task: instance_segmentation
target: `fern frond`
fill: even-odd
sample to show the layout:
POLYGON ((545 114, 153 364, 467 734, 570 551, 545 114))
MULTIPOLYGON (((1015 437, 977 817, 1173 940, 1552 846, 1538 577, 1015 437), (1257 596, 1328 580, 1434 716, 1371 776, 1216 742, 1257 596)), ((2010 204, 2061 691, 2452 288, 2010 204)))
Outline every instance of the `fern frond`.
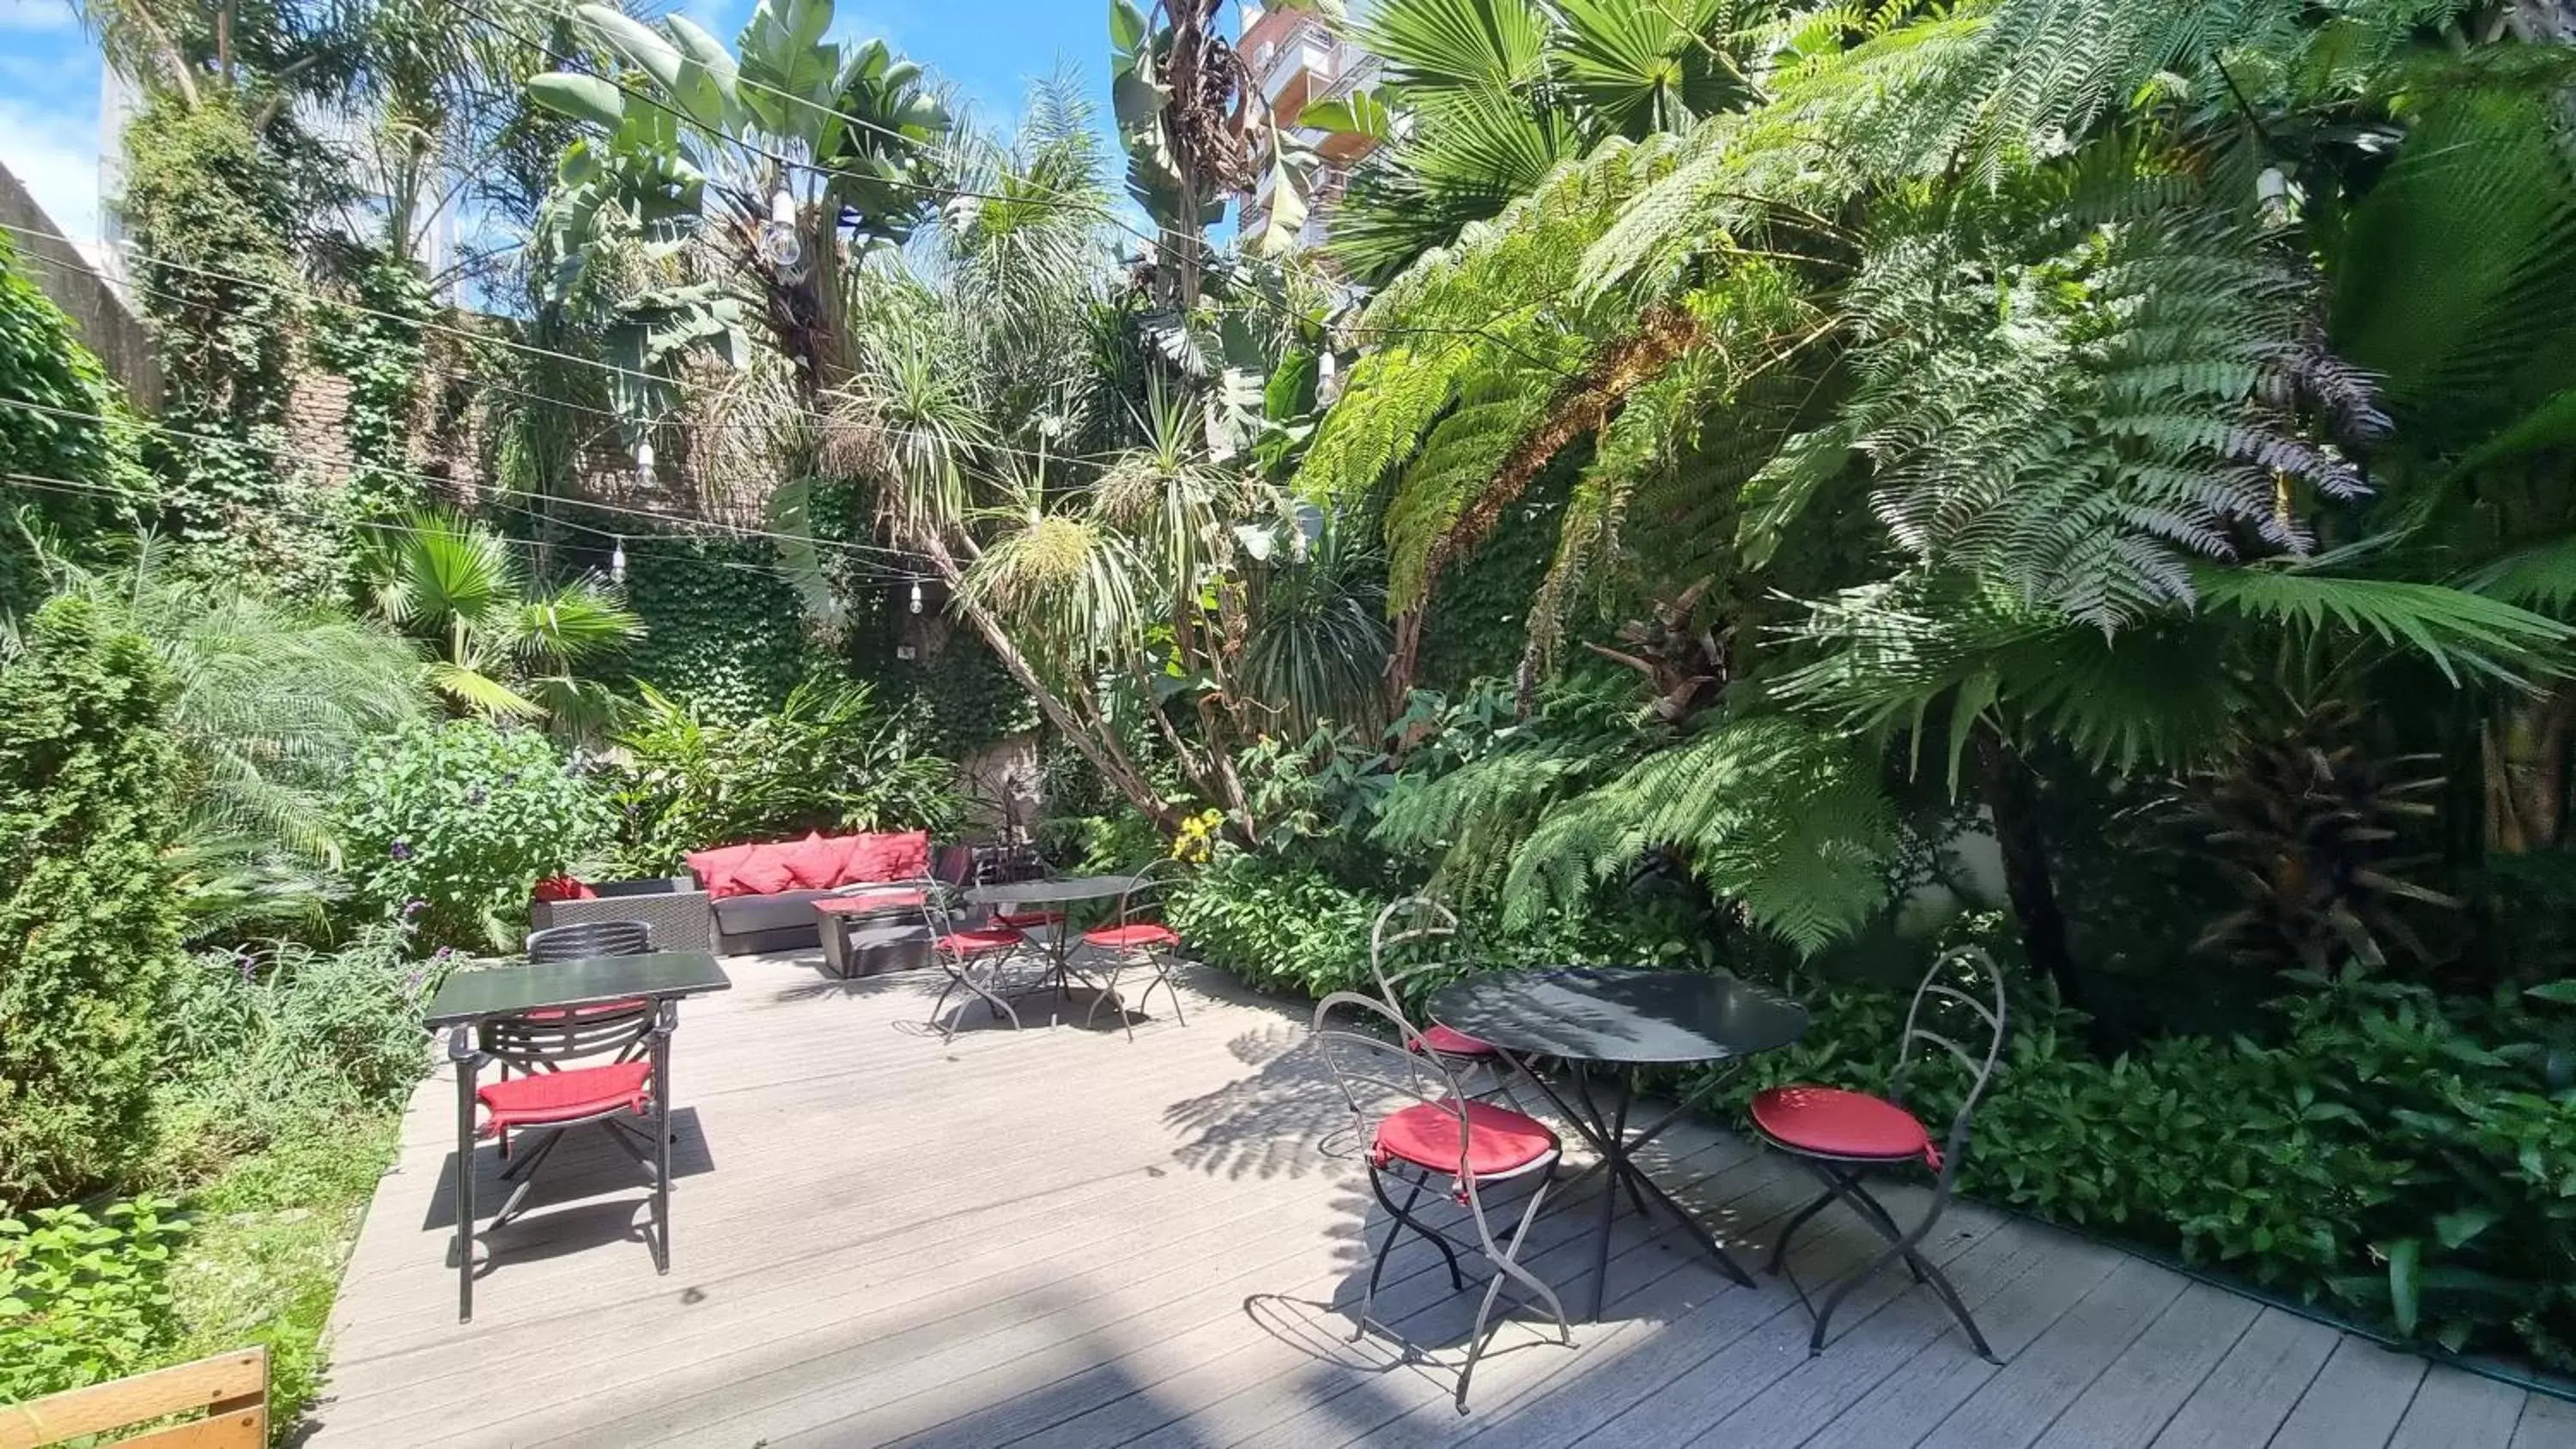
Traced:
POLYGON ((1649 756, 1613 781, 1550 809, 1516 854, 1505 886, 1507 920, 1525 923, 1552 909, 1580 908, 1601 884, 1626 871, 1653 849, 1677 850, 1714 891, 1740 902, 1749 918, 1809 954, 1857 929, 1887 898, 1886 868, 1895 847, 1894 813, 1877 786, 1874 767, 1849 739, 1781 716, 1727 722, 1681 745, 1649 756))

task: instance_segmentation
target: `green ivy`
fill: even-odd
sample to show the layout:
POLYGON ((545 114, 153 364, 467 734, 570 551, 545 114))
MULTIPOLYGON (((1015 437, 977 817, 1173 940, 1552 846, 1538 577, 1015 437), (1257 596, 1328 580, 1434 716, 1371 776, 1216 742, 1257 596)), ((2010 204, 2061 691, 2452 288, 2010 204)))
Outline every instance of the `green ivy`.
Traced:
POLYGON ((18 617, 41 601, 46 586, 28 534, 49 535, 56 545, 78 550, 100 534, 131 529, 151 488, 140 467, 136 430, 129 426, 123 400, 95 357, 79 343, 68 318, 19 267, 15 242, 0 231, 0 396, 32 407, 0 406, 0 473, 58 481, 59 487, 0 481, 0 496, 12 505, 0 522, 0 617, 18 617), (101 414, 116 420, 105 429, 85 420, 101 414), (84 416, 57 416, 36 407, 84 416))
POLYGON ((809 654, 804 610, 793 586, 775 570, 771 545, 761 540, 649 535, 629 540, 625 587, 627 605, 644 620, 646 634, 626 656, 629 678, 696 706, 711 719, 746 721, 778 708, 807 672, 809 654))
POLYGON ((352 306, 325 304, 314 318, 308 346, 314 361, 349 381, 344 429, 354 463, 338 498, 339 507, 356 523, 394 517, 432 502, 409 469, 408 450, 426 357, 422 325, 433 308, 433 297, 419 266, 409 260, 376 255, 358 271, 352 306))
POLYGON ((959 759, 998 741, 1039 727, 1037 706, 975 630, 960 623, 949 628, 937 653, 905 660, 898 653, 908 612, 908 590, 877 587, 855 592, 849 600, 848 645, 852 672, 874 684, 888 703, 909 713, 928 748, 959 759))
POLYGON ((213 566, 235 575, 268 579, 311 597, 335 587, 346 552, 346 531, 314 518, 325 511, 318 491, 293 466, 285 426, 303 284, 289 242, 295 210, 284 167, 241 112, 250 101, 218 87, 198 106, 158 92, 124 131, 126 178, 118 206, 136 250, 137 296, 154 334, 166 382, 162 421, 173 431, 156 435, 149 457, 163 480, 167 521, 182 539, 212 555, 213 566))
POLYGON ((0 672, 0 1202, 58 1201, 118 1180, 148 1147, 150 1097, 162 1012, 181 959, 179 903, 162 858, 174 840, 177 759, 164 729, 168 681, 148 642, 110 626, 87 599, 59 598, 33 615, 25 656, 0 672))

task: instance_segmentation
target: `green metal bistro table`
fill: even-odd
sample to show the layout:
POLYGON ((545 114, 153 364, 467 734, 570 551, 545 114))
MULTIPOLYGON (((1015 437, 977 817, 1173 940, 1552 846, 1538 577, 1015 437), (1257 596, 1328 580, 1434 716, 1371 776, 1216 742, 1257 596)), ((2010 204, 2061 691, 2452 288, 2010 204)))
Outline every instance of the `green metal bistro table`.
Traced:
POLYGON ((730 989, 732 983, 713 954, 701 951, 671 951, 465 971, 450 976, 433 998, 425 1016, 429 1028, 448 1032, 447 1056, 457 1071, 458 1137, 454 1174, 460 1321, 470 1321, 472 1310, 477 1080, 484 1056, 477 1044, 477 1028, 492 1019, 627 1001, 652 1001, 658 1013, 651 1048, 654 1228, 650 1239, 659 1271, 668 1272, 670 1144, 669 1042, 681 999, 730 989))

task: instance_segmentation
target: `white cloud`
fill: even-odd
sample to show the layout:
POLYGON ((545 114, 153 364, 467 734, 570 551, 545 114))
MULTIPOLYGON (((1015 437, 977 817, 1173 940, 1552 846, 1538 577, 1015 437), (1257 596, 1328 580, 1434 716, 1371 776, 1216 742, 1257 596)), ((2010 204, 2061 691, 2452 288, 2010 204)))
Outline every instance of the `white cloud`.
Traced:
POLYGON ((95 266, 98 260, 101 219, 97 124, 94 114, 67 115, 58 111, 32 108, 17 100, 0 100, 0 162, 23 183, 63 234, 73 238, 95 266))
POLYGON ((0 0, 0 31, 41 32, 57 32, 78 29, 78 18, 68 0, 0 0))

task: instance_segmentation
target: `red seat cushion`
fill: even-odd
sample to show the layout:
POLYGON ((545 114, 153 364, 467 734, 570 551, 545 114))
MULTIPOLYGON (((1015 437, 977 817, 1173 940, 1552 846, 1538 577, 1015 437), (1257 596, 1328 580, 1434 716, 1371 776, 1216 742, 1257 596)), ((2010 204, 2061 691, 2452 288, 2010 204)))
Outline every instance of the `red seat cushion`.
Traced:
POLYGON ((991 920, 997 926, 1018 930, 1037 929, 1059 925, 1066 920, 1065 912, 1048 910, 996 913, 991 920))
POLYGON ((557 875, 538 881, 532 892, 533 901, 550 903, 597 898, 597 891, 590 885, 570 875, 557 875))
POLYGON ((1447 1056, 1483 1057, 1495 1055, 1498 1051, 1493 1045, 1444 1025, 1434 1024, 1408 1043, 1409 1048, 1447 1056))
POLYGON ((829 915, 856 915, 907 910, 922 907, 927 901, 927 892, 917 888, 890 888, 837 896, 813 902, 814 910, 829 915))
POLYGON ((816 832, 787 847, 782 854, 795 889, 822 890, 834 888, 844 871, 855 841, 849 837, 825 837, 816 832))
POLYGON ((1762 1131, 1785 1146, 1825 1156, 1893 1161, 1920 1156, 1937 1168, 1940 1158, 1923 1123, 1907 1110, 1878 1096, 1816 1085, 1793 1085, 1762 1091, 1752 1100, 1751 1116, 1762 1131))
POLYGON ((944 953, 955 955, 970 955, 994 950, 1015 948, 1023 944, 1017 932, 1001 929, 980 929, 954 932, 936 937, 935 946, 944 953))
MULTIPOLYGON (((1521 1113, 1475 1101, 1462 1103, 1467 1121, 1467 1172, 1474 1177, 1490 1177, 1526 1168, 1560 1149, 1557 1137, 1545 1124, 1521 1113)), ((1457 1113, 1441 1105, 1422 1103, 1391 1113, 1379 1123, 1371 1158, 1379 1167, 1396 1158, 1453 1177, 1460 1169, 1460 1127, 1457 1113)))
POLYGON ((1083 939, 1087 944, 1108 949, 1127 949, 1151 946, 1178 946, 1180 938, 1171 929, 1158 923, 1137 923, 1124 926, 1097 929, 1084 933, 1083 939))
POLYGON ((508 1128, 572 1121, 623 1108, 641 1114, 649 1109, 650 1062, 637 1061, 603 1066, 526 1074, 481 1087, 476 1096, 487 1111, 481 1132, 490 1136, 508 1128))

